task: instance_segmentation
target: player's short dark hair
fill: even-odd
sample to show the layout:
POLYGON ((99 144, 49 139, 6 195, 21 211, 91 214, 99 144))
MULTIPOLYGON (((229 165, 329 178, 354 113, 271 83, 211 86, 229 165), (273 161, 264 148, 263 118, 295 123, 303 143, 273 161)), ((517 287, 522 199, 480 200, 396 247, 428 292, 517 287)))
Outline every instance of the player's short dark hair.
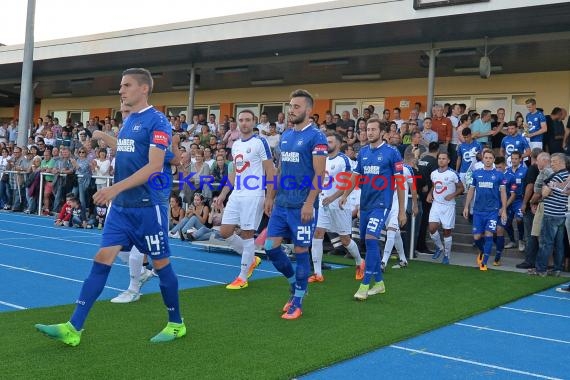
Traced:
POLYGON ((505 157, 501 157, 503 156, 499 157, 496 157, 494 161, 495 166, 496 165, 505 164, 506 162, 505 157))
POLYGON ((450 154, 446 151, 442 152, 439 152, 437 156, 438 160, 439 158, 439 156, 443 154, 447 156, 448 159, 450 159, 450 154))
POLYGON ((511 158, 513 155, 517 155, 520 158, 522 158, 522 153, 520 151, 516 150, 511 153, 511 158))
POLYGON ((147 95, 151 95, 153 88, 153 79, 151 73, 147 69, 141 68, 130 68, 122 72, 122 76, 128 75, 133 76, 139 85, 149 85, 149 90, 147 95))
POLYGON ((481 113, 481 118, 482 118, 492 113, 491 112, 490 110, 483 110, 481 113))
POLYGON ((241 110, 238 114, 238 120, 239 118, 239 114, 246 113, 250 114, 252 117, 252 121, 255 117, 255 116, 254 112, 249 109, 243 109, 245 110, 241 110))
POLYGON ((507 123, 507 127, 508 127, 512 126, 517 127, 517 122, 515 121, 510 121, 507 123))
POLYGON ((471 134, 472 132, 470 128, 464 128, 461 133, 462 133, 462 136, 467 136, 471 134))
POLYGON ((75 194, 73 192, 69 192, 71 193, 66 194, 66 199, 71 199, 75 198, 75 194))
POLYGON ((301 89, 297 89, 290 94, 290 98, 302 97, 306 100, 308 107, 312 108, 314 103, 313 97, 312 96, 307 90, 301 89))
POLYGON ((328 135, 334 137, 334 139, 338 142, 342 144, 343 143, 343 139, 341 135, 337 133, 332 133, 328 135))
POLYGON ((430 142, 428 148, 428 149, 430 153, 435 152, 439 150, 439 145, 441 145, 437 142, 430 142))

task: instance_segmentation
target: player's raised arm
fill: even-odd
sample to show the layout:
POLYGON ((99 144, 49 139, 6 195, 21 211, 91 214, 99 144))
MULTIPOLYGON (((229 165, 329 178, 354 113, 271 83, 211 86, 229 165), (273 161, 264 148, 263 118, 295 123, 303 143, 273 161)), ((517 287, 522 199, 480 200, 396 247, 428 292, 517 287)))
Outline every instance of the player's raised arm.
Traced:
POLYGON ((108 146, 113 149, 116 149, 117 145, 117 138, 101 131, 99 130, 95 130, 92 135, 92 139, 100 139, 104 141, 107 145, 108 146))
POLYGON ((113 199, 120 193, 124 191, 141 185, 147 182, 151 175, 158 172, 161 172, 163 168, 165 155, 165 150, 151 146, 149 150, 149 162, 144 166, 129 177, 97 192, 93 197, 95 204, 105 204, 109 202, 113 199))

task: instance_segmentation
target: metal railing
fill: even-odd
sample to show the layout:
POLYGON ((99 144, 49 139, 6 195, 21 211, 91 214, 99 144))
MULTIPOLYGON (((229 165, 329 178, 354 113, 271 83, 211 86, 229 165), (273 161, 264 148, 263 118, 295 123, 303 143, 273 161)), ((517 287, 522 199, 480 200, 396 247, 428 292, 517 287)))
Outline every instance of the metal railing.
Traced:
MULTIPOLYGON (((40 217, 42 214, 43 203, 44 181, 44 176, 59 176, 64 178, 67 177, 67 174, 57 174, 45 172, 40 172, 40 188, 38 198, 38 209, 37 213, 40 217)), ((114 178, 110 176, 91 176, 91 178, 98 179, 106 179, 106 187, 108 187, 114 178)), ((79 178, 83 178, 83 175, 75 175, 79 178)))

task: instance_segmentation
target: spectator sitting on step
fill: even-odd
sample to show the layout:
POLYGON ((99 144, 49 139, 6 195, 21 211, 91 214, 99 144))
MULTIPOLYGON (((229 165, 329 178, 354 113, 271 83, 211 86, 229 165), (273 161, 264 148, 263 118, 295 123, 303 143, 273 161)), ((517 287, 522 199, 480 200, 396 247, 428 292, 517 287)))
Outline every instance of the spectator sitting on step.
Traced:
POLYGON ((57 226, 69 226, 70 221, 72 217, 72 210, 71 201, 75 198, 73 193, 68 193, 66 196, 66 201, 63 205, 54 223, 57 226))

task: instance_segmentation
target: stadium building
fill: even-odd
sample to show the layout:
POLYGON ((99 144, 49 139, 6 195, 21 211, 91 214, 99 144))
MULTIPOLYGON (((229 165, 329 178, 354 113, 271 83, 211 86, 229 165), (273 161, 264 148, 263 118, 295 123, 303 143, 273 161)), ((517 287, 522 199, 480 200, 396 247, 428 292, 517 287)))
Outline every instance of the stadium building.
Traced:
MULTIPOLYGON (((329 109, 334 113, 374 105, 377 111, 387 108, 401 107, 404 119, 416 102, 421 102, 423 112, 430 99, 429 82, 430 66, 434 77, 433 95, 436 102, 460 102, 477 109, 505 107, 508 120, 517 111, 525 111, 524 100, 532 96, 546 112, 556 106, 567 107, 570 103, 570 2, 555 0, 445 0, 342 0, 296 7, 56 40, 36 43, 34 53, 34 120, 41 115, 53 114, 63 121, 69 116, 76 121, 85 121, 90 117, 118 116, 118 86, 122 69, 130 67, 146 67, 152 71, 155 81, 155 92, 151 100, 158 109, 173 115, 187 111, 190 104, 195 113, 214 113, 219 118, 245 108, 268 112, 270 117, 283 110, 290 90, 300 87, 308 88, 317 98, 315 111, 322 115, 329 109)), ((17 118, 24 45, 0 46, 0 120, 17 118)))

